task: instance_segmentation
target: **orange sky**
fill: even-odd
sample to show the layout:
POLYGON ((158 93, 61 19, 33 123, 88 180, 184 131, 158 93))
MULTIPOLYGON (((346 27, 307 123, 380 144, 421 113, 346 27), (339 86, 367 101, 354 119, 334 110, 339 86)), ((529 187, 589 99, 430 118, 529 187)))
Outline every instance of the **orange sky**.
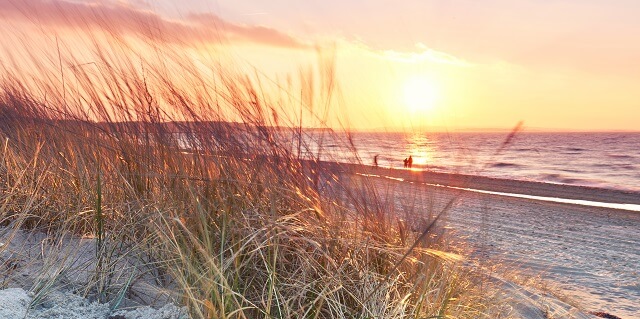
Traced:
MULTIPOLYGON (((164 1, 100 1, 0 0, 0 16, 4 37, 1 42, 4 50, 11 50, 13 43, 32 33, 60 32, 82 29, 100 29, 134 38, 180 46, 193 51, 224 47, 225 53, 242 69, 255 67, 262 75, 276 82, 289 78, 297 79, 303 70, 312 69, 319 73, 319 55, 333 65, 339 89, 335 92, 330 124, 359 129, 411 129, 510 128, 522 120, 527 128, 553 130, 640 130, 640 31, 640 3, 633 1, 599 1, 591 0, 535 1, 504 0, 464 1, 411 0, 396 2, 379 0, 361 1, 233 0, 211 2, 202 0, 164 1)), ((82 42, 66 39, 81 51, 82 42)))

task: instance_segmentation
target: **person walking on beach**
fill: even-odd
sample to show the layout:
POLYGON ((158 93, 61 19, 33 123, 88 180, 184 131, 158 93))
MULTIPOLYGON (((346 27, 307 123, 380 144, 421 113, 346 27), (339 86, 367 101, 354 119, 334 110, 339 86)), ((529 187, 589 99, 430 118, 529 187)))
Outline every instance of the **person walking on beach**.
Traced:
POLYGON ((411 155, 410 155, 407 161, 408 167, 409 168, 413 167, 412 166, 413 160, 411 155))
POLYGON ((404 168, 407 168, 408 166, 408 160, 406 157, 403 161, 404 165, 404 168))
POLYGON ((374 157, 374 165, 377 169, 378 165, 378 156, 380 155, 376 154, 374 157))

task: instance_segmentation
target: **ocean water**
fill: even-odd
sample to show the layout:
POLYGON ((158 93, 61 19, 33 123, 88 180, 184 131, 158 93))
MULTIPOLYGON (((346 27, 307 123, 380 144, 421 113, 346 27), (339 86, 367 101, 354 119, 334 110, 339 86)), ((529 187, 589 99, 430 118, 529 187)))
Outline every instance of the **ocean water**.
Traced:
MULTIPOLYGON (((344 136, 323 136, 320 150, 317 143, 310 144, 309 152, 320 152, 320 159, 349 163, 374 164, 374 156, 378 154, 378 166, 403 169, 403 159, 411 155, 413 159, 413 169, 457 173, 542 182, 640 191, 640 133, 519 133, 505 145, 508 133, 352 133, 348 142, 344 136)), ((322 133, 314 132, 311 139, 316 140, 322 133)))

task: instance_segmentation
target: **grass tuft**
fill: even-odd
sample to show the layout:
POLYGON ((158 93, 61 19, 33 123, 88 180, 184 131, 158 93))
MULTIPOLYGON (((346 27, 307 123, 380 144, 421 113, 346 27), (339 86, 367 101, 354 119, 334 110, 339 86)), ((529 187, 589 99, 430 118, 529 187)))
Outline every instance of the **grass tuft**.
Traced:
POLYGON ((334 103, 333 63, 321 66, 324 73, 307 75, 297 98, 293 91, 269 91, 262 88, 264 78, 246 76, 231 67, 201 61, 167 44, 131 43, 114 35, 104 35, 106 43, 94 42, 82 58, 56 36, 55 59, 28 57, 29 61, 3 68, 0 78, 0 139, 4 141, 0 166, 0 224, 7 229, 44 233, 49 238, 60 238, 57 257, 44 254, 37 258, 48 275, 31 284, 38 297, 53 289, 71 289, 116 307, 133 303, 153 304, 161 294, 187 307, 195 318, 490 318, 486 295, 474 287, 474 276, 460 268, 460 261, 441 252, 428 239, 435 217, 416 233, 380 200, 384 197, 367 178, 353 179, 320 161, 324 140, 342 140, 347 146, 352 136, 326 128, 311 132, 303 128, 303 116, 314 119, 314 123, 326 123, 326 109, 334 103), (93 240, 93 257, 66 248, 71 246, 68 236, 93 240), (276 97, 280 94, 305 106, 304 112, 276 97), (155 294, 142 288, 155 286, 155 294), (39 76, 30 76, 35 65, 39 76))

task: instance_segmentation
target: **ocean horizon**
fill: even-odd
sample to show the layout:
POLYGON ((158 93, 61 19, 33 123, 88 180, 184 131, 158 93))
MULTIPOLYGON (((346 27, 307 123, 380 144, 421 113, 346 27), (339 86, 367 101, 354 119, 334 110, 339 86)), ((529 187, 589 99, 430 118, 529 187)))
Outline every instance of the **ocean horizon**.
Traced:
POLYGON ((412 170, 475 175, 498 178, 613 189, 640 192, 640 132, 521 132, 505 143, 510 132, 438 132, 416 133, 386 132, 353 132, 348 142, 340 135, 321 136, 322 132, 308 132, 306 155, 320 154, 320 160, 367 165, 382 167, 396 169, 406 169, 402 161, 411 155, 413 161, 412 170))

